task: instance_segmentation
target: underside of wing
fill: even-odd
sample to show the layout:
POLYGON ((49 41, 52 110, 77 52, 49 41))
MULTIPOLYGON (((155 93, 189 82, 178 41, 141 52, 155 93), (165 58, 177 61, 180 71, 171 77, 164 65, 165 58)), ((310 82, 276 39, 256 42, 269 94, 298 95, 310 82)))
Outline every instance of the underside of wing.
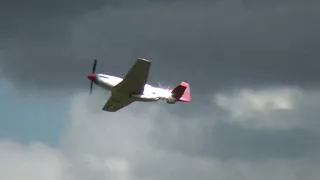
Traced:
POLYGON ((110 112, 115 112, 130 104, 135 101, 128 99, 130 98, 121 99, 111 95, 110 97, 103 107, 102 110, 110 112))
POLYGON ((144 87, 147 81, 149 73, 149 70, 151 65, 150 61, 149 61, 145 59, 139 58, 129 71, 125 76, 121 82, 117 85, 115 87, 118 91, 126 93, 139 94, 143 93, 144 87))

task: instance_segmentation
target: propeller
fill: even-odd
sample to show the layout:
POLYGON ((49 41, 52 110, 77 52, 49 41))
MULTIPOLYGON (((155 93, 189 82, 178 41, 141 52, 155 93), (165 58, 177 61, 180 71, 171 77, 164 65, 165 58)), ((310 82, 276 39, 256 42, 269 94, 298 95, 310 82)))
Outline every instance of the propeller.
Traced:
MULTIPOLYGON (((95 76, 96 67, 97 63, 97 59, 95 59, 94 62, 92 69, 92 71, 91 75, 95 76)), ((91 78, 90 89, 90 94, 92 94, 94 79, 95 78, 91 78)))

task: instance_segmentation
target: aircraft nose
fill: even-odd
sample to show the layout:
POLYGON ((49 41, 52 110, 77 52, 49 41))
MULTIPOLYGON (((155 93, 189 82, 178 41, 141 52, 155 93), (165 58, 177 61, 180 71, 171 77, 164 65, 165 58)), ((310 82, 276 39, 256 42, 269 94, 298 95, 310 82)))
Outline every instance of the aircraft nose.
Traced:
POLYGON ((90 80, 94 80, 96 78, 96 74, 90 73, 88 76, 89 81, 90 80))

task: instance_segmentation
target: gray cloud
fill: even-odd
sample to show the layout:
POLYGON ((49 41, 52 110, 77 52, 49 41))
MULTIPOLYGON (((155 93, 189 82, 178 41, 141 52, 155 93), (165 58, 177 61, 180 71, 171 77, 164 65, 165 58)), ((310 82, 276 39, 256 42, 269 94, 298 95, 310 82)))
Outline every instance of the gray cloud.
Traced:
MULTIPOLYGON (((3 70, 6 76, 25 88, 35 85, 39 87, 55 88, 68 87, 81 87, 86 88, 87 83, 85 76, 90 70, 93 58, 99 58, 98 70, 107 73, 119 75, 124 74, 137 57, 145 57, 153 60, 153 66, 152 73, 150 78, 152 82, 165 81, 171 85, 183 80, 193 83, 195 91, 209 91, 213 88, 217 89, 225 87, 240 85, 295 84, 306 86, 316 85, 318 81, 317 73, 319 68, 318 60, 319 56, 319 25, 317 21, 320 15, 318 11, 319 3, 314 1, 290 1, 274 2, 268 6, 264 6, 262 2, 245 2, 233 0, 226 1, 199 1, 195 2, 167 1, 167 3, 142 1, 136 5, 128 4, 124 1, 114 5, 104 1, 82 1, 69 11, 69 8, 60 8, 71 4, 58 3, 44 15, 31 14, 33 6, 28 6, 28 22, 20 14, 16 21, 8 21, 15 15, 6 14, 5 19, 12 24, 3 30, 12 33, 11 38, 1 43, 4 54, 3 70), (72 18, 67 20, 63 19, 69 12, 72 18)), ((43 2, 39 8, 44 11, 48 5, 43 2)))
POLYGON ((256 130, 244 128, 240 126, 222 124, 208 129, 209 132, 204 136, 208 138, 199 152, 203 155, 207 155, 217 157, 223 159, 229 159, 238 158, 252 161, 261 160, 265 160, 266 158, 281 159, 286 159, 304 157, 310 157, 319 156, 320 145, 317 143, 320 136, 307 130, 301 129, 279 130, 256 130), (221 140, 223 136, 223 142, 221 140))
MULTIPOLYGON (((319 154, 320 146, 318 142, 320 135, 318 119, 314 118, 319 116, 319 112, 313 108, 317 106, 315 103, 319 97, 318 91, 306 91, 295 88, 281 88, 265 89, 253 91, 247 91, 246 97, 242 91, 217 93, 217 96, 225 95, 230 100, 225 106, 221 106, 221 102, 215 100, 213 104, 209 105, 211 111, 204 113, 200 111, 194 110, 185 117, 180 115, 175 116, 163 113, 156 118, 155 122, 158 129, 150 134, 150 143, 157 147, 178 153, 184 152, 192 157, 198 157, 215 158, 224 161, 228 161, 236 159, 246 162, 263 162, 270 159, 283 160, 306 158, 319 159, 319 154)), ((198 106, 198 110, 203 106, 198 106)))
MULTIPOLYGON (((216 105, 210 105, 211 113, 196 112, 188 116, 182 116, 172 113, 167 110, 169 106, 156 104, 143 104, 135 103, 118 113, 106 113, 101 111, 101 107, 105 102, 105 94, 98 92, 89 97, 86 93, 77 94, 71 97, 67 124, 61 137, 62 144, 57 150, 40 144, 23 145, 17 142, 0 140, 0 178, 10 180, 15 180, 23 177, 27 180, 37 178, 47 180, 72 180, 103 179, 122 180, 127 179, 140 180, 144 179, 167 180, 179 179, 192 180, 196 178, 202 180, 218 179, 231 180, 265 180, 269 179, 284 180, 300 179, 307 180, 316 180, 319 176, 319 146, 317 142, 319 134, 315 131, 305 128, 304 124, 298 124, 294 127, 285 128, 271 127, 254 127, 248 126, 249 123, 236 123, 241 119, 235 118, 231 121, 226 119, 231 118, 232 113, 228 111, 221 113, 216 105)), ((310 98, 320 93, 301 92, 306 96, 299 103, 300 109, 307 109, 310 98)), ((263 119, 258 117, 254 120, 263 124, 263 119)), ((295 113, 297 109, 291 109, 289 113, 295 113)), ((276 112, 269 111, 266 113, 271 115, 276 112)), ((254 99, 264 99, 263 95, 254 99)), ((314 130, 319 129, 317 125, 314 130)), ((233 98, 237 100, 237 95, 233 98)))
MULTIPOLYGON (((101 179, 111 177, 115 179, 127 177, 129 179, 231 179, 305 179, 312 180, 319 176, 316 169, 319 165, 319 144, 317 140, 320 135, 300 127, 285 129, 278 129, 268 128, 256 129, 238 124, 222 122, 215 112, 206 115, 194 113, 193 116, 183 117, 168 112, 164 106, 154 104, 147 106, 134 104, 117 114, 109 114, 98 112, 104 101, 98 93, 89 99, 83 93, 73 97, 70 112, 70 122, 63 139, 65 154, 74 164, 75 178, 92 178, 101 179)), ((220 116, 228 119, 228 113, 220 116)))
MULTIPOLYGON (((71 11, 54 5, 49 11, 44 11, 48 5, 43 2, 40 9, 34 10, 35 6, 25 6, 26 10, 9 16, 8 7, 17 7, 12 4, 2 11, 6 26, 1 31, 2 66, 1 73, 25 90, 35 85, 35 89, 42 88, 64 89, 70 91, 80 88, 87 88, 86 74, 90 71, 93 58, 99 58, 98 71, 118 75, 124 74, 136 57, 146 57, 153 61, 152 72, 149 79, 153 82, 161 81, 165 84, 174 85, 181 80, 190 81, 194 94, 215 91, 219 92, 222 88, 234 86, 289 84, 304 86, 317 85, 318 75, 319 43, 318 2, 281 1, 267 6, 261 1, 257 2, 228 0, 211 2, 207 1, 187 2, 178 1, 152 2, 141 1, 138 5, 126 4, 110 4, 104 1, 90 1, 94 4, 80 3, 71 11)), ((318 94, 301 98, 294 111, 274 111, 263 114, 254 112, 254 116, 249 118, 231 117, 232 111, 210 104, 211 96, 200 96, 195 99, 202 106, 167 106, 169 110, 159 110, 157 106, 146 113, 144 108, 134 105, 120 113, 108 115, 100 111, 107 95, 102 95, 90 102, 81 95, 74 98, 70 112, 70 126, 64 137, 64 146, 60 149, 73 166, 64 170, 76 179, 104 179, 108 178, 119 179, 123 176, 133 178, 168 179, 282 179, 316 179, 319 163, 311 161, 319 158, 319 124, 316 118, 318 114, 316 109, 318 94), (290 124, 285 128, 276 128, 279 124, 264 128, 252 128, 251 124, 257 125, 273 123, 277 120, 290 124), (121 170, 111 170, 116 167, 121 170)))
MULTIPOLYGON (((161 147, 179 153, 184 152, 190 156, 213 157, 224 161, 227 160, 240 159, 246 161, 264 161, 267 159, 293 159, 309 157, 319 157, 320 146, 318 142, 320 135, 307 129, 300 128, 286 129, 255 129, 247 128, 237 124, 217 123, 210 126, 207 125, 208 121, 214 121, 214 117, 206 119, 200 119, 205 122, 199 122, 199 119, 191 119, 195 121, 194 128, 188 127, 186 122, 164 123, 165 118, 161 118, 162 123, 158 122, 159 129, 160 130, 152 133, 152 141, 159 143, 161 147), (171 125, 177 127, 179 126, 178 131, 174 131, 169 126, 171 125), (200 130, 193 130, 197 128, 200 130)), ((175 121, 174 119, 170 119, 170 121, 175 121)))

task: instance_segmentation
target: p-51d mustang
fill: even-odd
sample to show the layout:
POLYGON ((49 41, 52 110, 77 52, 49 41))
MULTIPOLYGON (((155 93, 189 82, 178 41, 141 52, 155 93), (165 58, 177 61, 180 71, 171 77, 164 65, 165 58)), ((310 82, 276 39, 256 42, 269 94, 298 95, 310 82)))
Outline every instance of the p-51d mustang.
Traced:
POLYGON ((110 112, 115 112, 128 105, 136 101, 147 102, 152 102, 161 100, 165 100, 169 104, 174 104, 177 102, 189 102, 191 99, 190 88, 188 83, 182 82, 176 87, 172 90, 164 89, 160 87, 156 87, 146 84, 149 73, 151 62, 145 59, 139 58, 128 72, 123 79, 118 77, 104 74, 96 74, 95 72, 96 70, 97 60, 94 61, 92 72, 88 75, 88 79, 91 80, 90 93, 92 93, 92 87, 94 83, 104 89, 111 91, 111 95, 108 100, 103 107, 102 110, 110 112))

